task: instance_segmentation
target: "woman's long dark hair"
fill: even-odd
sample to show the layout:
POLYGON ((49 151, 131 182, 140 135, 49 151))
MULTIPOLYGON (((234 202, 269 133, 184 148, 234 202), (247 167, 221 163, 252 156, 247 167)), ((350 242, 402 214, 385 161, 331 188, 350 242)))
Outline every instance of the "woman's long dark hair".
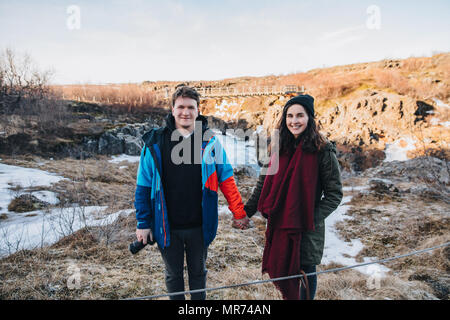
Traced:
POLYGON ((307 128, 302 132, 298 138, 295 138, 293 134, 289 130, 286 123, 287 111, 293 105, 285 105, 283 109, 282 115, 277 127, 279 131, 280 137, 280 154, 287 153, 292 153, 295 149, 300 141, 303 141, 302 149, 307 152, 312 153, 318 152, 326 143, 326 139, 320 134, 314 117, 309 111, 308 108, 304 108, 308 116, 307 128))

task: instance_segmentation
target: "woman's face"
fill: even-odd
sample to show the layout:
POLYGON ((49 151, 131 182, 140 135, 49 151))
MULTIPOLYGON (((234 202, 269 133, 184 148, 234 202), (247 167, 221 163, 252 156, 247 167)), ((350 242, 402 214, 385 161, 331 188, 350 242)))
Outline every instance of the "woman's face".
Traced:
POLYGON ((296 138, 302 133, 304 132, 307 127, 308 122, 309 118, 307 113, 304 108, 304 107, 299 104, 294 104, 289 107, 288 108, 286 116, 286 124, 288 129, 294 136, 296 138))

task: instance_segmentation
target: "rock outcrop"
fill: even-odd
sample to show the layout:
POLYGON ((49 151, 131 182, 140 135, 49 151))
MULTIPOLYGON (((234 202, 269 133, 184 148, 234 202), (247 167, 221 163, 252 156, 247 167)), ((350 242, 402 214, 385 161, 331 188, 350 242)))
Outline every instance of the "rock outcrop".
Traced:
MULTIPOLYGON (((446 149, 445 141, 450 141, 450 133, 448 129, 449 106, 435 99, 424 101, 396 93, 367 88, 355 91, 343 97, 325 101, 319 101, 316 106, 317 121, 321 131, 327 138, 337 143, 341 158, 341 163, 345 168, 360 171, 377 165, 392 153, 400 150, 410 157, 423 154, 424 148, 437 151, 446 149)), ((228 128, 239 128, 256 130, 262 126, 268 135, 277 127, 284 105, 291 95, 282 96, 267 96, 208 99, 202 106, 207 114, 219 116, 227 121, 228 128)))
POLYGON ((86 150, 93 153, 109 155, 121 154, 124 153, 130 155, 139 155, 143 146, 143 142, 141 138, 146 132, 158 125, 150 123, 145 123, 141 124, 128 124, 128 125, 110 130, 104 133, 97 139, 87 138, 83 141, 83 145, 86 150))
MULTIPOLYGON (((148 131, 153 128, 163 126, 165 125, 165 121, 149 121, 145 123, 129 124, 112 129, 105 132, 98 137, 84 137, 81 147, 83 153, 84 150, 84 157, 94 154, 111 155, 121 154, 134 155, 140 155, 144 142, 143 144, 142 136, 148 131)), ((225 133, 228 127, 225 121, 212 116, 207 116, 210 129, 215 129, 225 133)))

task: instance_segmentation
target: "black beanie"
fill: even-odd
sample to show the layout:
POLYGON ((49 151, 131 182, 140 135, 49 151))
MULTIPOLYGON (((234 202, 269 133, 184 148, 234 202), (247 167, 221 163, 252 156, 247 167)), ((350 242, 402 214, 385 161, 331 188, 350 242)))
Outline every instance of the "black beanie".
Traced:
POLYGON ((302 105, 306 110, 307 108, 308 113, 312 115, 313 119, 314 117, 314 98, 311 96, 306 94, 304 95, 299 95, 292 98, 285 104, 285 108, 289 107, 289 106, 294 104, 298 104, 302 105))

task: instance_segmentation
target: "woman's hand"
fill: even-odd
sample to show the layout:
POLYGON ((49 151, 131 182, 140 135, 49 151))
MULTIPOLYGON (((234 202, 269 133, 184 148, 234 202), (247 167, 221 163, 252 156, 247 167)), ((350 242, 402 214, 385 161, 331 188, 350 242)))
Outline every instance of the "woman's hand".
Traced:
POLYGON ((234 219, 233 217, 232 226, 233 228, 237 228, 238 229, 244 230, 249 228, 249 225, 250 221, 248 217, 247 216, 241 219, 234 219))

